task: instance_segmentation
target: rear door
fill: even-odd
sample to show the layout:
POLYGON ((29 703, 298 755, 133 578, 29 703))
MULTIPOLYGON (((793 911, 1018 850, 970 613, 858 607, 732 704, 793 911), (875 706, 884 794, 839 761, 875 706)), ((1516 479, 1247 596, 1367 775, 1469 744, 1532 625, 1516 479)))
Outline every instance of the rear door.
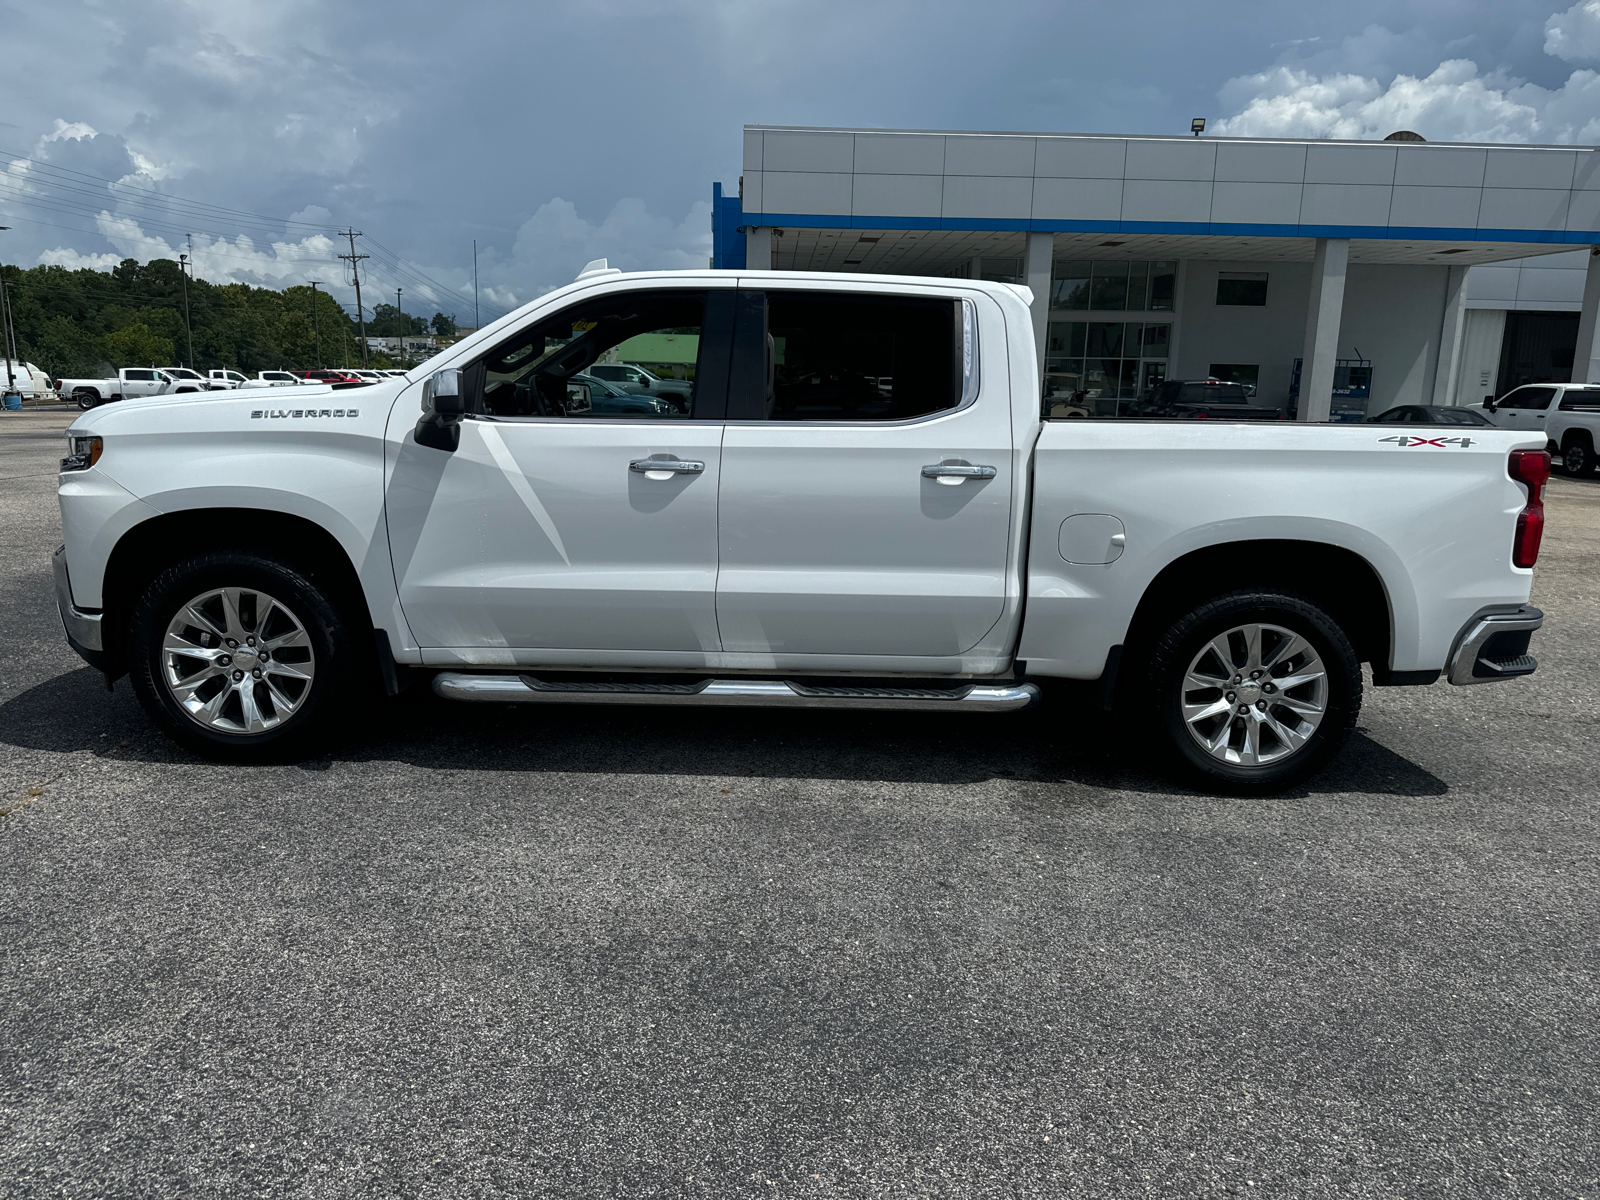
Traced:
MULTIPOLYGON (((1004 614, 1014 477, 1008 381, 1000 368, 980 380, 977 355, 978 303, 992 307, 994 326, 1003 329, 998 309, 986 296, 963 300, 939 289, 908 287, 903 295, 798 285, 781 289, 742 289, 722 469, 717 616, 724 651, 764 655, 939 657, 957 656, 979 644, 1004 614)), ((995 363, 1005 362, 1003 340, 997 336, 995 363)))

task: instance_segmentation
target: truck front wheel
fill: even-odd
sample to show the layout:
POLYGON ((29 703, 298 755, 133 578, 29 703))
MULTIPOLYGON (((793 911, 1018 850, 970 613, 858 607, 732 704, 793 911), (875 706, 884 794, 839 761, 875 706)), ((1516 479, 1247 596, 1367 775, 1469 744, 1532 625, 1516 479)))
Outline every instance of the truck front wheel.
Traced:
POLYGON ((325 591, 293 564, 252 552, 207 553, 166 570, 151 584, 135 608, 129 624, 129 668, 136 694, 149 715, 178 743, 204 757, 231 762, 276 761, 300 757, 314 750, 339 726, 353 706, 359 673, 346 619, 325 591))
POLYGON ((1235 794, 1262 794, 1285 789, 1320 769, 1346 742, 1359 712, 1362 686, 1359 660, 1349 638, 1329 614, 1306 598, 1285 593, 1244 589, 1213 598, 1180 617, 1157 642, 1151 657, 1148 696, 1157 708, 1153 715, 1175 764, 1190 781, 1206 789, 1235 794))

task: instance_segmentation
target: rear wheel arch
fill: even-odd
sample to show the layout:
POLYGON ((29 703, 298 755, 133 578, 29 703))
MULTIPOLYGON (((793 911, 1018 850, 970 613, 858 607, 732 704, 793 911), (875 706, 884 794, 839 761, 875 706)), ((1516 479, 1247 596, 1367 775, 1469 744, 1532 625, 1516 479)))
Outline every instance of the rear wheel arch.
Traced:
MULTIPOLYGON (((305 518, 270 510, 219 508, 168 512, 135 526, 122 536, 108 559, 103 584, 103 622, 108 675, 114 679, 125 673, 127 624, 141 595, 162 572, 193 557, 219 550, 241 550, 275 557, 291 564, 328 590, 352 629, 373 629, 373 622, 359 576, 346 550, 328 530, 305 518)), ((359 647, 364 653, 370 645, 370 637, 359 647)))
POLYGON ((1125 640, 1129 657, 1145 655, 1173 622, 1208 599, 1243 588, 1269 587, 1302 596, 1324 609, 1345 630, 1362 661, 1369 662, 1380 675, 1388 670, 1393 634, 1393 606, 1380 574, 1364 557, 1341 546, 1311 541, 1265 539, 1226 543, 1195 550, 1169 563, 1147 586, 1134 613, 1125 640))

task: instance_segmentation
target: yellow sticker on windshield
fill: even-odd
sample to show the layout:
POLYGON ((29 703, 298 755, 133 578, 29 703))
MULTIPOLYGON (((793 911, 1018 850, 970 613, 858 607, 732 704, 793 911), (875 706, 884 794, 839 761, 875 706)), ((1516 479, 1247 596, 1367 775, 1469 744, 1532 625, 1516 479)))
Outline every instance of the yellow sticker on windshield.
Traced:
POLYGON ((598 323, 597 321, 574 321, 571 326, 574 333, 586 332, 596 327, 598 323))

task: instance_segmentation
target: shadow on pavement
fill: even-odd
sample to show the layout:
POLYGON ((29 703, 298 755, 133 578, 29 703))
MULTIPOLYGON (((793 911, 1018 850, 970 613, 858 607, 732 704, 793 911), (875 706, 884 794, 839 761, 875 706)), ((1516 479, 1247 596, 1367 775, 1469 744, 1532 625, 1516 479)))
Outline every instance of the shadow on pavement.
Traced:
MULTIPOLYGON (((328 753, 297 766, 320 771, 336 763, 397 762, 432 770, 709 776, 748 778, 810 778, 872 782, 975 783, 998 778, 1117 791, 1190 795, 1152 767, 1150 752, 1126 726, 1058 699, 1021 714, 959 715, 516 705, 474 705, 443 702, 421 687, 383 703, 328 753)), ((86 752, 147 763, 192 761, 147 720, 124 680, 108 695, 99 675, 87 667, 53 678, 0 705, 0 743, 57 753, 86 752)), ((1340 757, 1311 784, 1288 794, 1360 793, 1417 797, 1445 795, 1445 782, 1358 731, 1340 757)))

